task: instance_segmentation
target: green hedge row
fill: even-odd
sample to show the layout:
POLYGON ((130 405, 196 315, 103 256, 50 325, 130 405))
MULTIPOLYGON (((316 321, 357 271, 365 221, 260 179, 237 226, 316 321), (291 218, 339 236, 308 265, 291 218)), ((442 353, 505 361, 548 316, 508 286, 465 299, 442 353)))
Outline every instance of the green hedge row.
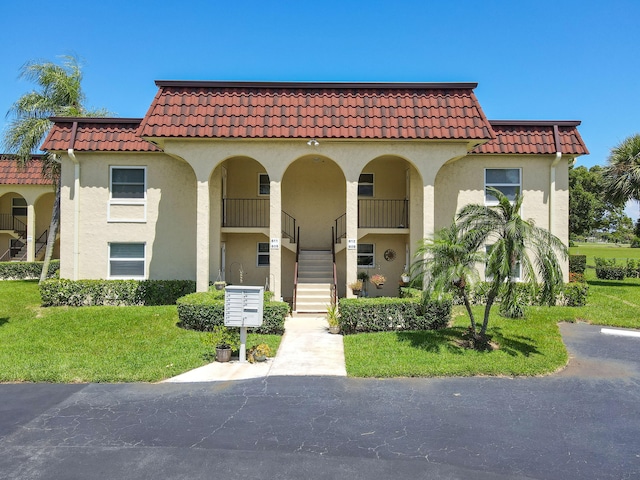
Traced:
MULTIPOLYGON (((180 320, 179 326, 188 329, 203 331, 212 331, 215 326, 224 325, 224 291, 211 291, 190 294, 178 299, 177 304, 178 316, 180 320)), ((263 326, 250 330, 256 333, 265 334, 284 334, 284 322, 289 313, 289 305, 284 302, 267 301, 272 296, 272 292, 265 292, 265 300, 263 314, 263 326)))
POLYGON ((569 271, 572 273, 584 274, 586 269, 586 255, 569 255, 569 271))
MULTIPOLYGON (((588 290, 588 285, 583 283, 584 287, 575 287, 576 283, 571 282, 564 285, 556 300, 556 305, 561 305, 582 306, 586 305, 588 290)), ((540 297, 540 288, 536 289, 529 283, 517 283, 515 286, 519 305, 527 306, 538 306, 543 304, 540 297)), ((491 284, 488 282, 478 282, 469 290, 469 300, 472 305, 485 305, 491 284)), ((462 297, 456 294, 454 297, 454 304, 459 305, 463 304, 462 297)), ((502 298, 498 297, 495 303, 500 303, 502 298)))
POLYGON ((341 332, 348 334, 367 332, 409 330, 425 330, 443 328, 448 324, 451 318, 452 301, 448 299, 440 301, 421 302, 417 297, 403 298, 379 297, 381 298, 339 299, 340 324, 341 332))
POLYGON ((594 259, 596 268, 596 275, 598 279, 615 280, 623 280, 627 277, 636 278, 640 276, 640 262, 634 259, 624 259, 626 264, 618 264, 616 258, 608 258, 608 259, 597 257, 594 259))
MULTIPOLYGON (((43 268, 43 262, 0 262, 0 280, 12 280, 35 279, 39 279, 43 268)), ((49 265, 47 278, 52 278, 56 276, 60 266, 60 260, 52 260, 49 265)))
POLYGON ((194 281, 188 280, 81 280, 75 281, 64 279, 51 279, 40 284, 40 293, 43 306, 84 306, 107 305, 125 306, 130 305, 170 305, 175 304, 177 299, 187 294, 195 291, 196 285, 194 281))

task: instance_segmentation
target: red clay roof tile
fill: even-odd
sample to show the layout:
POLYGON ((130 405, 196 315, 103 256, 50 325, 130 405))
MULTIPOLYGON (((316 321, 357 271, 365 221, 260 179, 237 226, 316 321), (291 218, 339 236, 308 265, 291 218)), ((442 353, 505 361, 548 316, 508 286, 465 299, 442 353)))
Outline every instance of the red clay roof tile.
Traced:
POLYGON ((474 84, 392 84, 287 83, 190 82, 157 82, 159 90, 138 132, 143 137, 256 138, 375 138, 398 139, 492 139, 492 131, 473 92, 474 84), (440 126, 464 128, 424 129, 425 120, 437 118, 440 126))
POLYGON ((9 155, 4 155, 0 157, 0 184, 11 185, 53 185, 53 180, 42 175, 42 157, 38 155, 34 155, 31 161, 24 166, 20 166, 17 160, 9 155))
POLYGON ((47 136, 41 148, 48 151, 60 151, 72 148, 76 151, 158 151, 160 150, 150 143, 138 137, 136 133, 140 123, 140 119, 100 118, 94 118, 82 117, 78 118, 64 117, 52 118, 54 125, 47 136), (71 146, 74 121, 78 123, 75 138, 71 146))
POLYGON ((557 128, 561 153, 572 155, 581 155, 589 153, 577 129, 580 121, 512 121, 492 120, 490 122, 496 137, 488 142, 475 148, 471 153, 496 154, 556 154, 556 138, 554 132, 554 125, 557 128))

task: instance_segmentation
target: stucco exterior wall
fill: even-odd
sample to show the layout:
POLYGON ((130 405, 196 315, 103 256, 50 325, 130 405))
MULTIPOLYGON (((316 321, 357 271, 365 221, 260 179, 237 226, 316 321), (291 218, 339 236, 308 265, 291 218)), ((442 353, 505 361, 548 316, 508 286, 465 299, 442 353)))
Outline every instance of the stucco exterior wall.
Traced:
MULTIPOLYGON (((75 153, 80 165, 79 262, 79 278, 90 279, 108 278, 108 243, 146 243, 146 276, 150 279, 195 279, 196 260, 195 251, 195 177, 189 165, 162 154, 147 154, 125 153, 112 154, 98 153, 75 153), (110 166, 132 166, 146 166, 146 220, 132 222, 108 221, 110 166)), ((73 278, 73 258, 74 204, 73 195, 74 165, 65 155, 62 164, 62 250, 61 277, 73 278)))
POLYGON ((269 266, 257 266, 257 247, 259 242, 270 242, 267 236, 260 234, 225 234, 226 256, 226 280, 228 284, 264 286, 266 281, 269 276, 269 266), (242 269, 242 275, 239 273, 242 269))
POLYGON ((378 289, 369 281, 367 286, 368 296, 373 297, 389 296, 394 297, 398 295, 400 277, 403 272, 405 261, 405 252, 408 245, 408 235, 391 235, 369 234, 358 240, 358 243, 371 243, 375 246, 374 250, 375 264, 374 268, 359 268, 358 271, 366 271, 370 276, 374 274, 383 274, 386 278, 386 282, 382 288, 378 289), (387 250, 392 250, 395 254, 395 259, 391 260, 385 260, 384 255, 387 250))

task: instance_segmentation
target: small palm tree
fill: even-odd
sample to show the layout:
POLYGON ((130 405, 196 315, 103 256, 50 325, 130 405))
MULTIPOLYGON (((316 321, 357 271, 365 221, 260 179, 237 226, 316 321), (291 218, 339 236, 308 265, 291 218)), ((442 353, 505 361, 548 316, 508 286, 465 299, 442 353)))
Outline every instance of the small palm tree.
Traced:
POLYGON ((464 232, 454 222, 451 225, 438 231, 433 240, 423 240, 416 253, 418 259, 414 264, 412 271, 413 275, 417 274, 425 278, 426 295, 440 295, 445 292, 454 291, 461 296, 470 319, 470 329, 475 338, 476 332, 476 324, 468 294, 468 287, 479 279, 477 265, 484 261, 484 254, 478 250, 483 239, 475 230, 464 232))
POLYGON ((603 169, 602 174, 604 179, 606 192, 610 200, 619 206, 629 200, 633 200, 640 201, 640 134, 636 134, 626 139, 612 149, 608 161, 608 165, 603 169))
MULTIPOLYGON (((3 139, 3 146, 7 152, 13 154, 21 166, 31 161, 33 153, 37 151, 52 125, 49 118, 53 116, 105 116, 109 113, 105 110, 89 111, 82 106, 85 98, 81 88, 82 72, 77 59, 72 56, 64 56, 62 65, 49 62, 28 62, 21 68, 20 77, 36 84, 39 88, 20 97, 11 107, 6 116, 13 117, 3 139)), ((41 280, 46 278, 55 240, 59 229, 60 184, 59 177, 59 164, 54 155, 46 154, 43 163, 43 174, 53 179, 56 189, 56 193, 41 280)))
POLYGON ((490 310, 501 291, 503 306, 500 313, 512 318, 520 317, 524 313, 517 299, 515 272, 520 264, 520 278, 535 287, 537 278, 542 284, 542 298, 544 302, 551 305, 555 302, 556 294, 563 281, 562 273, 557 254, 566 259, 568 250, 562 241, 548 231, 537 226, 530 220, 524 220, 520 214, 523 199, 523 195, 517 194, 512 203, 501 191, 489 187, 488 192, 498 200, 497 206, 468 205, 461 209, 457 217, 458 225, 466 232, 474 231, 476 235, 483 238, 483 243, 490 246, 486 261, 486 275, 491 279, 480 336, 485 336, 488 325, 490 310))

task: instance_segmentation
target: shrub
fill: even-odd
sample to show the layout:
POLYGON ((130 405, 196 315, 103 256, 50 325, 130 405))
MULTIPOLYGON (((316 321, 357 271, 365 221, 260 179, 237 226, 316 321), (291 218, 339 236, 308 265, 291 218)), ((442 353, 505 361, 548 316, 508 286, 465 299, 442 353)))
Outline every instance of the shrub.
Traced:
MULTIPOLYGON (((217 326, 224 325, 224 292, 211 291, 194 293, 185 296, 177 300, 177 308, 180 321, 179 326, 186 329, 202 331, 211 331, 217 326)), ((254 333, 265 334, 282 334, 284 330, 284 323, 289 311, 289 306, 286 302, 265 301, 263 313, 263 323, 261 327, 251 329, 254 333)))
POLYGON ((585 283, 585 278, 584 274, 580 273, 569 272, 569 283, 585 283))
POLYGON ((572 273, 584 274, 586 267, 586 255, 569 255, 569 271, 572 273))
POLYGON ((75 281, 64 279, 51 279, 39 284, 42 306, 85 306, 108 305, 122 306, 133 305, 168 305, 175 304, 178 298, 188 293, 195 291, 195 282, 188 280, 81 280, 75 281))
POLYGON ((596 268, 596 275, 598 279, 615 280, 624 280, 626 272, 626 266, 616 265, 616 259, 605 259, 597 257, 594 259, 596 268))
MULTIPOLYGON (((12 280, 35 279, 39 279, 40 277, 43 266, 43 262, 0 262, 0 280, 12 280)), ((54 260, 50 262, 48 271, 47 278, 57 277, 60 266, 60 260, 54 260)))
POLYGON ((631 247, 632 248, 640 248, 640 237, 635 236, 630 245, 631 247))
POLYGON ((563 289, 562 298, 560 302, 561 303, 567 306, 574 306, 574 307, 586 305, 589 287, 590 286, 586 283, 575 282, 566 284, 563 289))
POLYGON ((626 259, 626 267, 625 271, 626 277, 632 278, 636 278, 640 277, 640 260, 632 259, 626 259))
POLYGON ((447 325, 450 319, 452 303, 451 299, 422 301, 414 297, 410 298, 399 298, 382 297, 378 298, 354 299, 342 298, 339 302, 341 331, 346 334, 381 331, 416 330, 425 330, 441 328, 447 325))

